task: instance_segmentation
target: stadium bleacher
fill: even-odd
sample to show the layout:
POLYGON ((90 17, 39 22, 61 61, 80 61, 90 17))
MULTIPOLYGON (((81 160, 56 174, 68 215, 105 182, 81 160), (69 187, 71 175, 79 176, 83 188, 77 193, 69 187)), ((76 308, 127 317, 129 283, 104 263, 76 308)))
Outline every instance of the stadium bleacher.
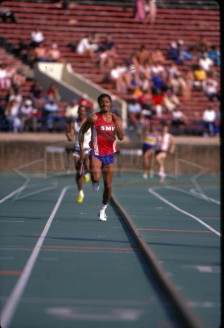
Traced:
MULTIPOLYGON (((17 18, 17 24, 7 24, 0 22, 0 32, 6 42, 13 46, 17 45, 22 36, 25 42, 29 44, 31 31, 38 28, 44 33, 45 39, 45 45, 50 46, 54 41, 58 44, 64 60, 71 63, 75 72, 79 73, 127 101, 131 97, 114 89, 112 83, 103 81, 108 69, 100 69, 96 64, 94 59, 79 55, 73 51, 68 45, 69 41, 77 42, 87 33, 96 33, 100 35, 112 34, 117 47, 118 58, 118 62, 122 62, 138 49, 141 44, 145 44, 148 49, 152 50, 158 47, 166 53, 169 46, 170 42, 180 39, 184 41, 187 46, 196 42, 201 35, 206 36, 207 43, 220 47, 220 21, 219 10, 213 1, 201 1, 189 2, 187 6, 181 1, 171 1, 167 2, 160 0, 158 3, 158 10, 156 22, 153 26, 134 21, 133 15, 134 1, 122 1, 122 3, 115 1, 77 1, 67 9, 58 8, 57 2, 4 1, 4 5, 10 8, 15 14, 17 18)), ((189 100, 181 99, 185 113, 191 117, 195 112, 199 114, 203 111, 208 101, 206 96, 200 91, 195 91, 189 100)), ((23 91, 27 93, 29 81, 23 87, 23 91)), ((184 72, 188 69, 189 65, 185 65, 180 69, 184 72)), ((219 79, 220 73, 218 68, 215 68, 217 74, 215 78, 219 79)), ((13 62, 16 59, 10 58, 13 62)))

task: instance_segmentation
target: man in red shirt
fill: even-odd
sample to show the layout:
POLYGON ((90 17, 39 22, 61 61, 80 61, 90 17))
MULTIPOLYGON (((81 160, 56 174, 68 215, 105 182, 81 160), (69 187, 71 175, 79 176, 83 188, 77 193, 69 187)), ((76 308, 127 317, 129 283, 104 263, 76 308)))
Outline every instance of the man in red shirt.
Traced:
POLYGON ((114 161, 114 155, 117 150, 116 135, 119 140, 123 140, 124 136, 121 119, 118 116, 111 112, 112 102, 111 97, 107 94, 101 94, 98 98, 98 103, 100 108, 99 112, 95 113, 88 117, 82 126, 79 133, 80 159, 84 159, 85 156, 83 147, 84 135, 91 127, 90 158, 90 164, 91 178, 94 190, 99 191, 99 182, 102 170, 102 175, 104 182, 104 188, 102 205, 98 214, 98 218, 103 221, 107 221, 107 217, 105 211, 108 205, 112 191, 112 179, 114 167, 113 165, 114 161))

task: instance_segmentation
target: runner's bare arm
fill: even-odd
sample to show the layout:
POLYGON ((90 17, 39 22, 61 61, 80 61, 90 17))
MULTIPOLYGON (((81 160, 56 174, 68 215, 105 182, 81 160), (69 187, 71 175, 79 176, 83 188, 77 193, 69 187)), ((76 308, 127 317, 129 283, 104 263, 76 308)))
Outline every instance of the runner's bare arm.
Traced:
POLYGON ((112 119, 115 125, 117 136, 119 140, 123 140, 124 138, 124 134, 122 126, 122 122, 120 118, 117 115, 113 114, 112 115, 112 119))
POLYGON ((68 140, 69 141, 73 141, 75 133, 74 126, 74 122, 70 122, 69 124, 65 124, 65 134, 68 140))
POLYGON ((175 150, 175 141, 173 136, 171 136, 170 143, 171 141, 170 148, 169 152, 172 154, 174 154, 175 150))

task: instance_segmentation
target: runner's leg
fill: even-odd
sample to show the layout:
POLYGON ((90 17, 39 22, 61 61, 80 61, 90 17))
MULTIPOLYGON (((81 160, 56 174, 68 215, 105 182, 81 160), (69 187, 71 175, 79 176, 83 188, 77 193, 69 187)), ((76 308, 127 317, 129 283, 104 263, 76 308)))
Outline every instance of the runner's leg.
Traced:
POLYGON ((105 205, 107 205, 109 202, 112 192, 112 180, 114 168, 114 165, 112 164, 103 164, 102 168, 102 172, 104 183, 103 201, 102 203, 105 205))

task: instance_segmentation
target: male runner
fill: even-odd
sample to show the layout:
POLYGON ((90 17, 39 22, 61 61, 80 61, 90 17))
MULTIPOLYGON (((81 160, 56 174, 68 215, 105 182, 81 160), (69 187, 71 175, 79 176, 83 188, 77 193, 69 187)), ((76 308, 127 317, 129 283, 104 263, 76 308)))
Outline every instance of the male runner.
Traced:
POLYGON ((73 141, 74 138, 74 143, 75 149, 73 154, 74 158, 74 162, 76 170, 76 182, 78 190, 77 202, 82 203, 84 199, 83 184, 82 169, 82 165, 84 165, 84 170, 85 172, 84 179, 85 183, 90 181, 89 166, 89 157, 88 155, 90 148, 89 144, 91 139, 91 134, 89 130, 85 135, 83 146, 83 150, 82 159, 80 159, 80 150, 78 136, 79 131, 82 125, 86 119, 87 111, 86 113, 86 108, 82 106, 79 106, 78 111, 78 117, 70 122, 68 127, 67 125, 66 128, 66 136, 69 141, 73 141))
POLYGON ((102 171, 102 175, 104 184, 103 198, 101 207, 98 214, 98 218, 103 221, 107 221, 107 217, 105 211, 108 205, 112 191, 112 179, 114 167, 114 155, 117 150, 117 146, 116 135, 119 140, 123 140, 124 136, 121 119, 115 114, 111 112, 112 102, 111 97, 107 94, 101 94, 98 98, 98 103, 101 111, 94 113, 88 117, 82 126, 79 133, 80 157, 83 160, 85 156, 84 149, 84 136, 89 129, 91 130, 90 157, 90 170, 93 189, 97 191, 99 190, 99 182, 102 171))

